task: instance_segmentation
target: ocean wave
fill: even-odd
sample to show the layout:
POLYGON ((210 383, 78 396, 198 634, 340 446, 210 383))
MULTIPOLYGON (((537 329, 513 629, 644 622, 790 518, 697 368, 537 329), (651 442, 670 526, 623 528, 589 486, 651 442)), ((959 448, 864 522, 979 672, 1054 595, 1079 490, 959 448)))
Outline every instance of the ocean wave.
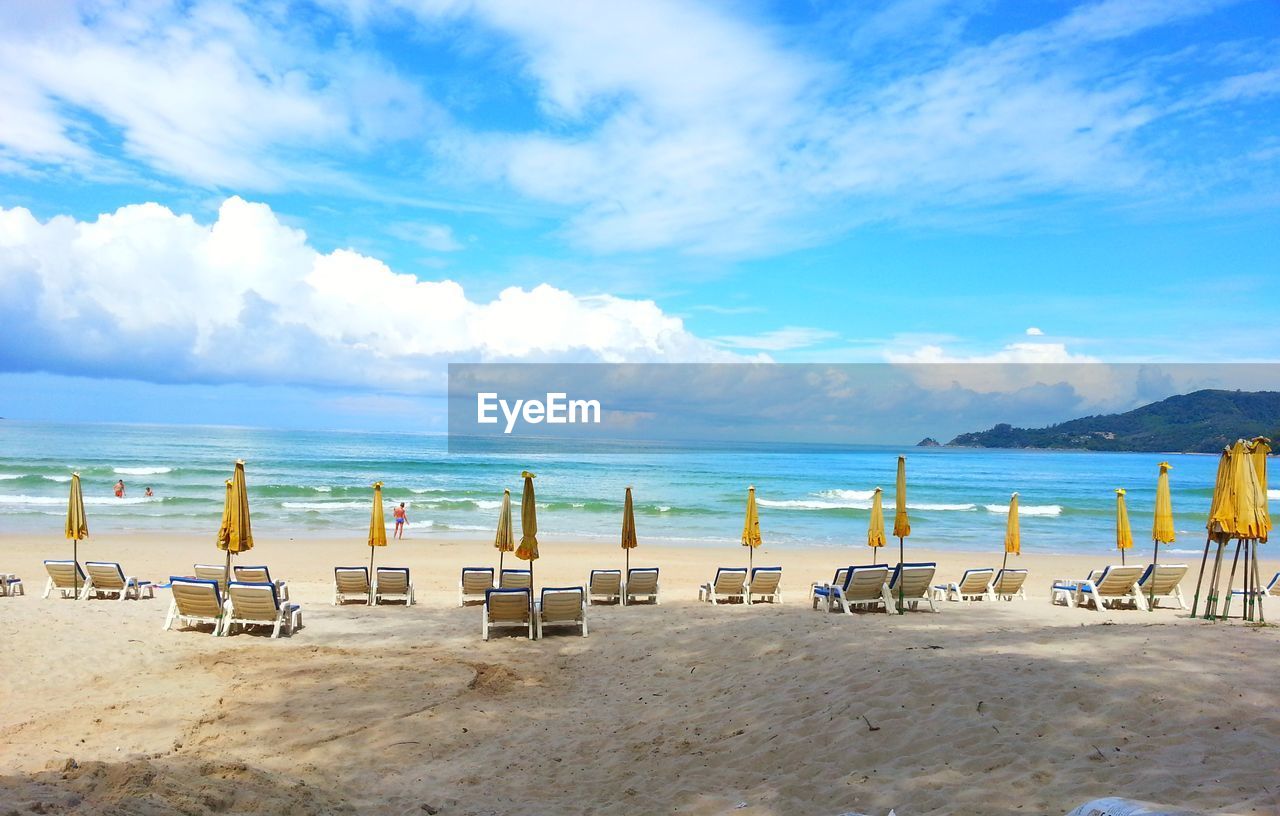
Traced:
MULTIPOLYGON (((68 498, 24 495, 0 495, 0 505, 65 506, 68 498)), ((126 497, 120 498, 96 496, 84 497, 84 504, 94 506, 134 505, 161 502, 161 497, 126 497)))
POLYGON ((173 468, 161 466, 152 466, 146 467, 140 466, 138 467, 116 467, 112 469, 114 473, 122 475, 133 475, 138 476, 166 474, 172 472, 173 468))
POLYGON ((312 488, 315 492, 328 493, 332 492, 332 488, 328 486, 316 486, 312 488))
POLYGON ((869 509, 869 503, 837 502, 818 500, 779 500, 757 499, 757 503, 763 507, 782 509, 811 510, 869 509))
POLYGON ((284 501, 279 504, 283 509, 314 511, 320 512, 336 510, 368 509, 372 506, 369 502, 341 501, 319 502, 291 501, 284 501))
POLYGON ((60 483, 69 483, 72 477, 68 475, 46 475, 41 477, 45 480, 60 483))
POLYGON ((874 496, 874 490, 831 489, 818 492, 817 495, 823 498, 862 501, 870 501, 874 496))
POLYGON ((670 505, 657 505, 656 508, 657 512, 663 513, 668 512, 672 509, 670 505))
POLYGON ((23 476, 19 474, 0 474, 0 481, 15 480, 23 478, 23 476))
MULTIPOLYGON (((1019 516, 1057 516, 1061 514, 1063 509, 1060 505, 1028 505, 1019 507, 1019 516)), ((988 512, 1007 515, 1009 511, 1008 505, 983 505, 988 512)))
POLYGON ((423 520, 425 521, 413 522, 408 522, 405 526, 410 529, 426 529, 434 527, 435 523, 431 520, 423 520))
POLYGON ((1267 492, 1269 500, 1280 500, 1280 489, 1271 489, 1269 488, 1267 492))
POLYGON ((958 511, 962 512, 975 511, 978 507, 973 503, 957 504, 924 503, 916 504, 908 502, 907 507, 911 509, 923 511, 958 511))

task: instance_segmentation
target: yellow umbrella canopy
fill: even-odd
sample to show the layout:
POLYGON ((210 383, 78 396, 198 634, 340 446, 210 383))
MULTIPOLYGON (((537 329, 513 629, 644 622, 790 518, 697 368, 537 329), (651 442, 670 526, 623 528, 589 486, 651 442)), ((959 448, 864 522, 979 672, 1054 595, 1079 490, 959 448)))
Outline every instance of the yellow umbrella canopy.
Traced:
MULTIPOLYGON (((71 480, 67 513, 64 531, 67 539, 73 540, 73 561, 78 563, 78 542, 88 536, 88 528, 79 473, 73 473, 71 480)), ((73 592, 78 598, 79 590, 78 583, 79 569, 73 567, 73 592)))
POLYGON ((753 560, 754 550, 762 544, 757 504, 754 486, 749 486, 748 497, 741 541, 742 545, 749 548, 749 565, 753 567, 753 560))
POLYGON ((1019 555, 1021 546, 1019 512, 1019 494, 1015 491, 1010 499, 1004 544, 1005 553, 1019 555))
POLYGON ((906 487, 905 456, 898 456, 897 473, 895 491, 895 510, 893 536, 901 538, 908 537, 911 533, 910 523, 907 510, 906 487))
POLYGON ((1231 537, 1227 529, 1234 528, 1234 522, 1229 516, 1229 504, 1226 499, 1230 480, 1231 448, 1224 448, 1220 456, 1207 526, 1210 538, 1220 542, 1225 541, 1231 537))
POLYGON ((539 558, 537 535, 537 526, 535 496, 533 484, 534 474, 528 471, 523 471, 521 475, 524 480, 521 503, 521 514, 522 536, 520 544, 516 551, 516 555, 519 559, 531 562, 539 558))
POLYGON ((495 548, 502 554, 506 552, 513 552, 515 548, 513 536, 510 492, 509 488, 504 491, 494 543, 495 548))
POLYGON ((1116 514, 1116 545, 1122 556, 1122 563, 1124 563, 1124 552, 1133 547, 1133 539, 1125 499, 1126 491, 1122 489, 1116 489, 1117 505, 1116 514))
POLYGON ((1266 498, 1250 448, 1243 440, 1239 440, 1223 453, 1208 526, 1211 537, 1222 543, 1232 538, 1265 540, 1269 533, 1270 523, 1266 498))
MULTIPOLYGON (((228 478, 225 483, 224 505, 219 530, 216 541, 221 542, 227 537, 229 528, 233 504, 233 481, 228 478)), ((218 547, 222 548, 220 542, 218 547)))
POLYGON ((225 526, 219 531, 218 548, 227 552, 227 565, 229 578, 230 555, 249 551, 254 545, 251 529, 244 460, 238 460, 235 465, 235 469, 231 483, 228 505, 225 509, 225 526))
POLYGON ((1174 542, 1176 537, 1173 518, 1169 473, 1171 466, 1166 461, 1159 464, 1159 472, 1156 495, 1154 521, 1152 534, 1154 542, 1168 544, 1174 542))
POLYGON ((1267 472, 1267 458, 1272 452, 1269 440, 1263 437, 1256 437, 1250 443, 1250 454, 1258 481, 1260 513, 1264 531, 1260 537, 1261 541, 1266 542, 1271 528, 1271 522, 1269 512, 1269 498, 1267 472))
POLYGON ((882 496, 883 492, 880 487, 876 487, 874 491, 867 535, 867 545, 873 549, 873 564, 875 555, 875 548, 884 547, 886 543, 882 496))
POLYGON ((371 518, 367 542, 370 548, 370 580, 373 581, 374 559, 374 547, 387 547, 386 527, 382 494, 383 483, 378 481, 373 483, 373 503, 371 511, 371 518))

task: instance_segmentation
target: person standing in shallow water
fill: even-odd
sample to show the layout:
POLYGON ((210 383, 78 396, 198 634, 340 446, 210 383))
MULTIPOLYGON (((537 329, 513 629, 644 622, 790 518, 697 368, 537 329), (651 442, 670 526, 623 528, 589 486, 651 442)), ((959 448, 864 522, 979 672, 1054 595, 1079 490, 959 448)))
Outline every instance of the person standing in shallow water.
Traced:
POLYGON ((114 486, 114 493, 117 498, 123 498, 125 495, 125 484, 121 478, 114 486))
POLYGON ((403 539, 403 532, 407 519, 407 514, 404 501, 397 507, 393 509, 393 516, 395 525, 394 530, 393 537, 399 539, 403 539))

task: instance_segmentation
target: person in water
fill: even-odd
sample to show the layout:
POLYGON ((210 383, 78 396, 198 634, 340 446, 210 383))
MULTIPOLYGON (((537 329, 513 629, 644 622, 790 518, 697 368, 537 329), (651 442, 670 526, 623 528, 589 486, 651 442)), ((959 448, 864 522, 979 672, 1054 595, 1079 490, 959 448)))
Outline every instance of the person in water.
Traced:
POLYGON ((395 524, 393 538, 402 539, 404 527, 407 521, 407 514, 404 501, 399 506, 393 509, 393 516, 395 524))
POLYGON ((155 497, 151 487, 147 486, 145 489, 144 494, 145 497, 155 497))
POLYGON ((125 484, 121 478, 114 486, 114 493, 117 498, 123 498, 125 495, 125 484))

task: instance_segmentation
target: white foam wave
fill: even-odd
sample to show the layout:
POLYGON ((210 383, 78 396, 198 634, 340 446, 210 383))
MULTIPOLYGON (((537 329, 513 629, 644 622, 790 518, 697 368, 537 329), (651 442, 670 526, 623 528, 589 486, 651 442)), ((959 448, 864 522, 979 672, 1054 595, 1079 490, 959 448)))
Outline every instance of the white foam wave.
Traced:
POLYGON ((1267 492, 1269 500, 1280 500, 1280 489, 1271 489, 1269 488, 1267 492))
POLYGON ((41 478, 50 481, 60 483, 65 483, 70 482, 72 476, 66 475, 56 475, 52 476, 46 475, 41 478))
POLYGON ((862 501, 870 501, 874 496, 874 490, 861 490, 834 489, 820 491, 817 495, 823 498, 862 501))
POLYGON ((328 486, 316 486, 312 488, 315 492, 325 493, 331 493, 332 488, 328 486))
MULTIPOLYGON (((63 497, 53 497, 24 495, 0 495, 0 505, 65 506, 68 500, 63 497)), ((85 505, 100 506, 135 505, 161 501, 161 497, 128 497, 122 498, 95 496, 84 497, 85 505)))
POLYGON ((444 492, 439 488, 410 488, 410 492, 417 494, 424 494, 444 492))
MULTIPOLYGON (((1061 514, 1063 508, 1059 505, 1028 505, 1019 507, 1019 516, 1057 516, 1061 514)), ((1009 511, 1008 505, 984 505, 985 509, 991 513, 1007 515, 1009 511)))
POLYGON ((908 502, 908 509, 927 511, 959 511, 964 512, 977 510, 977 506, 971 503, 963 504, 949 504, 925 503, 915 504, 908 502))
POLYGON ((14 480, 19 479, 24 477, 19 474, 0 474, 0 481, 10 480, 14 480))
POLYGON ((780 500, 758 499, 757 501, 760 506, 772 508, 806 510, 857 509, 869 509, 869 503, 858 503, 846 501, 838 502, 819 500, 780 500))
POLYGON ((137 476, 166 474, 172 471, 172 467, 154 466, 148 467, 117 467, 112 469, 114 473, 122 475, 135 475, 137 476))
POLYGON ((405 526, 410 529, 426 529, 434 526, 434 522, 430 520, 424 520, 426 521, 414 522, 408 522, 405 526))
POLYGON ((657 508, 658 512, 667 512, 671 510, 671 506, 665 505, 658 505, 657 508))
POLYGON ((315 511, 320 512, 338 510, 361 509, 368 509, 371 505, 367 502, 345 501, 316 502, 294 501, 283 501, 280 506, 285 509, 315 511))

